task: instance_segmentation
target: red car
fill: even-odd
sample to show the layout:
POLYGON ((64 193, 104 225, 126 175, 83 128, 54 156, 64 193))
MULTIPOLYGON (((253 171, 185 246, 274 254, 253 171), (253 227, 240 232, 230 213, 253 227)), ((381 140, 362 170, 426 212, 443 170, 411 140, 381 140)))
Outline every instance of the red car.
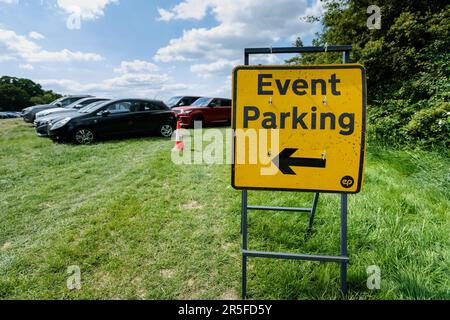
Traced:
POLYGON ((230 99, 214 98, 200 98, 191 105, 189 106, 174 108, 171 110, 175 112, 183 127, 193 127, 196 121, 200 122, 204 125, 231 123, 231 105, 232 103, 230 99))

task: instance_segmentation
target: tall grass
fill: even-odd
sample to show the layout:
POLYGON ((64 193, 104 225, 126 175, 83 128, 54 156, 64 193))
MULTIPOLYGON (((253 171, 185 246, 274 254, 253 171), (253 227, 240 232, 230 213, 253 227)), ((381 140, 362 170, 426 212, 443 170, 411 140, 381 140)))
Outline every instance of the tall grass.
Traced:
MULTIPOLYGON (((230 166, 197 165, 179 166, 172 164, 170 157, 171 142, 157 137, 103 142, 90 146, 60 145, 35 137, 31 129, 17 120, 0 121, 0 297, 10 299, 216 299, 240 298, 240 194, 230 187, 230 166), (67 268, 72 265, 80 266, 82 278, 82 290, 67 290, 67 268)), ((449 156, 430 152, 395 150, 370 144, 368 148, 365 186, 360 194, 349 197, 349 251, 350 261, 348 272, 350 299, 449 299, 449 249, 450 175, 449 156), (366 286, 367 268, 376 264, 381 270, 381 290, 369 290, 366 286)), ((322 194, 312 234, 306 234, 307 218, 304 214, 265 212, 252 212, 249 217, 249 243, 251 249, 328 254, 339 254, 339 196, 322 194)), ((249 263, 249 297, 257 299, 339 299, 339 269, 337 264, 253 259, 249 263)), ((249 192, 249 203, 256 204, 295 206, 310 205, 312 194, 289 192, 254 192, 249 192)))

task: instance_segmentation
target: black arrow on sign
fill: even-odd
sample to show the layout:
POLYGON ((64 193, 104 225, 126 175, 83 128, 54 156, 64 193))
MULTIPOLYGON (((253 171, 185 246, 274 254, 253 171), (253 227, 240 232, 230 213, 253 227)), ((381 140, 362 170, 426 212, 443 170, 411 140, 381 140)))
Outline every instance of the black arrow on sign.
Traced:
POLYGON ((295 175, 295 172, 290 167, 303 167, 326 168, 326 159, 310 158, 296 158, 291 156, 299 149, 291 148, 285 148, 279 155, 274 158, 272 162, 276 165, 283 174, 288 175, 295 175))

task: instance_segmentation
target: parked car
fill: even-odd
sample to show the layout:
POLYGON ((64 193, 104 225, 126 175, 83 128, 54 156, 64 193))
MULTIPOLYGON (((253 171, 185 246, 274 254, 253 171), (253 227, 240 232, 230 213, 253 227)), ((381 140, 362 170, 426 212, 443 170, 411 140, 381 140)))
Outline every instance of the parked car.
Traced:
POLYGON ((48 109, 65 107, 82 99, 87 98, 92 96, 89 95, 76 95, 70 96, 63 97, 49 104, 45 105, 39 105, 26 108, 22 110, 22 116, 24 121, 29 123, 33 123, 35 119, 37 113, 48 109))
POLYGON ((141 99, 118 99, 99 104, 94 107, 89 106, 81 110, 76 114, 67 115, 62 119, 48 125, 48 133, 50 138, 55 141, 71 141, 77 144, 90 144, 99 138, 135 134, 157 133, 164 137, 171 137, 176 125, 176 115, 164 103, 160 101, 141 99))
POLYGON ((192 96, 176 96, 171 98, 165 102, 168 107, 172 109, 173 108, 186 106, 190 106, 191 105, 196 101, 202 97, 192 96))
POLYGON ((195 121, 201 122, 204 125, 224 123, 231 123, 231 105, 232 103, 230 99, 216 98, 200 98, 191 105, 184 107, 177 107, 171 110, 176 112, 177 116, 183 127, 193 127, 195 121))
POLYGON ((20 113, 16 112, 0 112, 0 119, 7 119, 16 118, 20 118, 20 113))
MULTIPOLYGON (((40 118, 34 121, 35 128, 37 136, 43 137, 48 136, 48 125, 63 119, 69 116, 77 116, 83 110, 90 110, 86 108, 93 108, 105 102, 110 101, 110 99, 88 98, 79 101, 88 100, 88 99, 93 100, 89 104, 80 109, 78 107, 79 102, 75 103, 77 107, 69 108, 61 108, 65 111, 51 113, 48 115, 40 118)), ((53 108, 49 110, 54 110, 53 108)))
POLYGON ((48 109, 43 111, 41 111, 36 114, 34 123, 36 124, 41 118, 58 113, 69 113, 83 108, 86 106, 99 101, 107 101, 111 99, 92 97, 88 97, 90 98, 85 98, 75 102, 65 107, 48 109))

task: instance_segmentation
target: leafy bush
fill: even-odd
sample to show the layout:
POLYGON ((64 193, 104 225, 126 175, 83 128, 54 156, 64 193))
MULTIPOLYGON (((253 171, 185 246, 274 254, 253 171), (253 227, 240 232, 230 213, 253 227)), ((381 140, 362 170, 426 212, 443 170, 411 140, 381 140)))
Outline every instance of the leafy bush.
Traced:
POLYGON ((420 146, 424 146, 428 147, 432 146, 436 146, 448 148, 450 147, 450 103, 442 103, 442 104, 425 109, 423 109, 414 114, 408 124, 403 129, 404 137, 412 144, 417 144, 420 146))
MULTIPOLYGON (((307 21, 321 21, 323 26, 322 30, 313 41, 313 45, 354 45, 350 57, 352 62, 361 63, 367 69, 369 138, 385 143, 428 148, 439 146, 449 147, 448 136, 448 106, 450 99, 450 20, 450 6, 448 2, 437 0, 418 0, 414 1, 388 0, 324 0, 326 11, 322 17, 309 17, 307 21), (365 25, 368 17, 367 10, 369 5, 378 5, 381 9, 381 30, 371 30, 365 25)), ((312 64, 331 63, 341 63, 341 55, 333 53, 301 55, 290 59, 286 63, 312 64)), ((294 45, 303 46, 300 38, 294 45)))

